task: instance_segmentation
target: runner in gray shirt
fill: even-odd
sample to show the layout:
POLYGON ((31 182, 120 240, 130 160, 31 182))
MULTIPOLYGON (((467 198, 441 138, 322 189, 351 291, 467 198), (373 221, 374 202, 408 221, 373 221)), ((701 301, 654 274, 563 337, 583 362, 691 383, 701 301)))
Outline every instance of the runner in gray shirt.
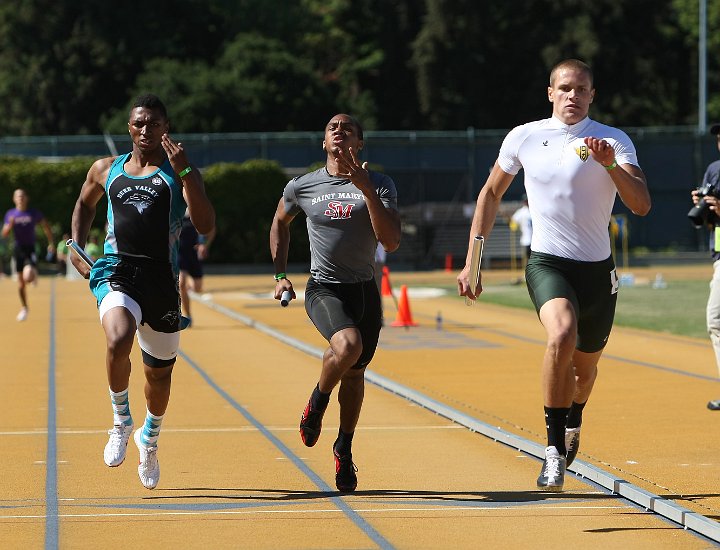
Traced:
POLYGON ((323 357, 320 378, 301 417, 300 434, 305 446, 313 447, 320 436, 322 421, 332 391, 339 383, 340 427, 338 436, 333 446, 338 491, 353 492, 357 485, 356 469, 352 459, 351 446, 364 396, 364 370, 374 355, 381 327, 381 299, 374 278, 374 258, 378 241, 388 251, 397 250, 400 239, 400 222, 395 184, 388 176, 367 170, 367 162, 361 163, 357 156, 364 144, 362 129, 358 121, 347 114, 337 114, 326 125, 323 147, 327 154, 326 167, 289 181, 278 204, 270 233, 270 247, 276 273, 275 298, 279 300, 283 292, 288 291, 295 297, 293 285, 285 274, 290 240, 289 225, 297 214, 305 212, 311 250, 311 274, 305 290, 305 307, 309 317, 330 344, 323 357))

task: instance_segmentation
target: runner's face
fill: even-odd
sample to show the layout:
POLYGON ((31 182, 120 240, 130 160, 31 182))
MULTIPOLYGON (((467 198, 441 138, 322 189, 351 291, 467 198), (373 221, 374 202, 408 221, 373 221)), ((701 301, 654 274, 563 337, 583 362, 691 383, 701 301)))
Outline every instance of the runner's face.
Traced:
POLYGON ((167 133, 169 128, 168 121, 161 115, 159 111, 142 107, 139 107, 132 110, 128 124, 128 128, 132 141, 139 150, 143 152, 152 152, 161 146, 161 138, 163 134, 167 133))
POLYGON ((553 115, 567 125, 575 124, 587 117, 590 105, 593 100, 595 91, 589 76, 585 71, 569 68, 562 68, 557 71, 552 86, 548 87, 548 100, 553 103, 553 115))
POLYGON ((325 137, 323 143, 323 149, 332 152, 342 149, 346 151, 351 146, 356 153, 362 148, 363 141, 359 139, 358 130, 353 121, 348 115, 335 115, 327 125, 325 131, 325 137))
POLYGON ((23 211, 27 208, 28 200, 28 196, 24 191, 20 190, 16 190, 13 195, 13 201, 17 209, 23 211))

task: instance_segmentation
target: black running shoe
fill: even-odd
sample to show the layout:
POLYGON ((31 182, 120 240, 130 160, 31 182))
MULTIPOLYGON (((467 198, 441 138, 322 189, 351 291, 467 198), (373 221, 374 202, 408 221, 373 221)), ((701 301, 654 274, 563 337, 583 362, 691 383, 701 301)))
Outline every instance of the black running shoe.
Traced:
POLYGON ((717 411, 715 410, 720 410, 720 400, 712 400, 707 403, 707 408, 710 410, 717 411))
POLYGON ((310 401, 309 401, 301 417, 300 426, 300 433, 303 443, 308 447, 314 446, 318 440, 321 432, 324 410, 313 409, 310 401))
POLYGON ((339 492, 354 492, 357 486, 357 475, 356 477, 357 468, 353 462, 351 453, 346 455, 340 456, 337 451, 333 448, 336 470, 336 486, 339 492))
POLYGON ((571 465, 575 458, 579 449, 580 439, 580 427, 576 428, 566 428, 565 435, 565 442, 567 453, 566 457, 567 461, 567 466, 571 465))

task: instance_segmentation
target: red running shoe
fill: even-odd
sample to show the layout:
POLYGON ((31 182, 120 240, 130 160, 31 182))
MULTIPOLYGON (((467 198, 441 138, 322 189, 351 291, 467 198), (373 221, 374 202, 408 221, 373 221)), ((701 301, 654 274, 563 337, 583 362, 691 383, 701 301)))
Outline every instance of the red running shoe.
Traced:
POLYGON ((339 492, 354 492, 357 486, 357 475, 356 477, 357 468, 352 460, 352 454, 340 456, 337 451, 333 448, 336 470, 336 486, 339 492))
POLYGON ((314 446, 318 440, 321 432, 323 415, 325 411, 321 411, 313 408, 309 400, 301 418, 299 431, 303 442, 308 448, 314 446))

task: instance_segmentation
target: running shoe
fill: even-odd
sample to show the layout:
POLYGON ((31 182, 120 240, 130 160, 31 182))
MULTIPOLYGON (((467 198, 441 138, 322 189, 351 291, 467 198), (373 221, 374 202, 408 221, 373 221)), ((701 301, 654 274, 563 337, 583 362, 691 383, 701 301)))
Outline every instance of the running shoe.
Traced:
POLYGON ((133 425, 115 424, 113 428, 108 431, 109 439, 104 450, 104 460, 107 466, 112 467, 116 467, 123 463, 126 455, 126 449, 128 444, 129 438, 132 433, 133 425))
POLYGON ((354 492, 357 486, 357 475, 356 477, 357 468, 353 462, 351 453, 346 455, 340 456, 337 451, 333 448, 336 470, 336 486, 339 492, 354 492))
POLYGON ((17 316, 16 315, 16 320, 19 322, 25 321, 27 319, 28 313, 28 309, 24 306, 19 312, 17 316))
POLYGON ((575 458, 579 449, 580 433, 580 427, 575 428, 566 428, 565 433, 565 444, 567 451, 566 459, 567 461, 566 466, 568 467, 571 465, 575 458))
POLYGON ((300 426, 300 433, 303 443, 308 447, 314 446, 318 440, 321 432, 323 415, 325 411, 312 408, 311 400, 308 403, 301 417, 300 426))
POLYGON ((134 440, 139 451, 139 457, 138 474, 141 482, 146 489, 154 489, 158 483, 160 475, 160 469, 157 457, 157 446, 146 447, 142 444, 141 437, 142 428, 135 431, 134 440))
POLYGON ((537 481, 537 487, 542 490, 558 492, 562 491, 564 480, 566 465, 566 458, 560 455, 554 446, 550 446, 545 449, 545 457, 541 471, 537 481))
POLYGON ((718 400, 712 400, 707 403, 707 408, 710 410, 717 411, 715 410, 720 410, 720 399, 718 400))

